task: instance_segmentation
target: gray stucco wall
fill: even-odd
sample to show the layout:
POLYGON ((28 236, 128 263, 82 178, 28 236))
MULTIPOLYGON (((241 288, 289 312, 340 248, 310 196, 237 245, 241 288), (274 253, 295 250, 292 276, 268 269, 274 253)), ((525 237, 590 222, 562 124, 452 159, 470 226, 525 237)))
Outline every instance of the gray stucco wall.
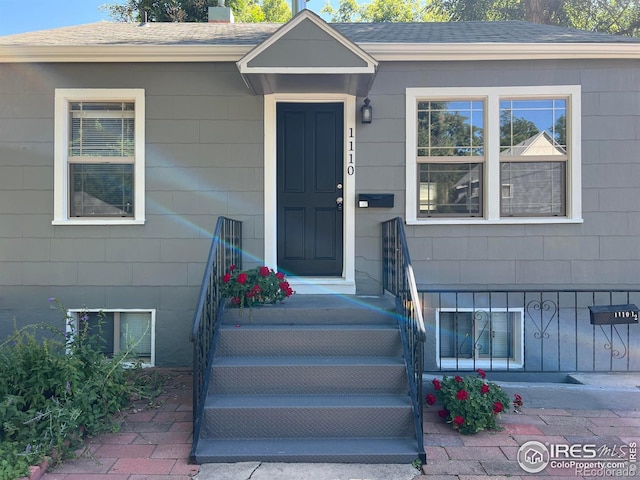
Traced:
POLYGON ((225 214, 243 221, 244 247, 250 256, 263 257, 263 185, 262 98, 250 95, 233 64, 49 65, 0 64, 0 338, 11 330, 13 318, 20 325, 48 320, 63 328, 63 316, 49 307, 48 297, 56 297, 68 308, 156 308, 157 365, 190 365, 191 359, 189 335, 196 299, 217 216, 225 214), (55 88, 145 88, 146 97, 146 225, 140 226, 53 226, 53 121, 55 88))
MULTIPOLYGON (((67 308, 157 308, 157 365, 190 365, 191 349, 188 339, 195 302, 215 220, 222 213, 243 221, 244 246, 249 264, 263 258, 263 98, 249 93, 233 64, 64 64, 44 65, 0 64, 0 338, 10 330, 14 317, 19 325, 47 320, 63 327, 62 315, 50 308, 48 297, 57 297, 67 308), (146 93, 146 181, 147 223, 142 226, 53 226, 53 104, 55 88, 144 88, 146 93)), ((582 119, 583 225, 503 225, 407 226, 407 231, 418 282, 423 286, 588 288, 595 287, 637 288, 640 263, 640 167, 637 160, 640 110, 640 61, 598 61, 438 63, 383 63, 369 96, 375 111, 373 124, 357 126, 356 193, 394 192, 395 208, 356 210, 356 276, 358 293, 381 293, 380 222, 405 213, 405 87, 581 84, 582 88, 582 119)))

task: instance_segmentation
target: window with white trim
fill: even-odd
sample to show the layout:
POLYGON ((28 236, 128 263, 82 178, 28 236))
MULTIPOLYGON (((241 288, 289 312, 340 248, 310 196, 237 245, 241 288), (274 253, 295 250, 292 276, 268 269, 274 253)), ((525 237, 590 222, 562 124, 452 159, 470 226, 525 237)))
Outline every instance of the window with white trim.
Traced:
POLYGON ((407 205, 407 222, 411 224, 456 223, 557 223, 581 221, 580 114, 581 86, 539 86, 531 87, 444 88, 409 88, 406 92, 407 134, 407 205))
POLYGON ((494 369, 519 368, 523 366, 524 355, 523 318, 524 314, 522 309, 493 309, 489 310, 475 309, 442 309, 437 311, 436 328, 437 347, 436 349, 438 366, 444 368, 470 368, 489 367, 494 369))
POLYGON ((145 113, 144 89, 57 89, 55 103, 55 153, 54 224, 66 223, 85 224, 127 224, 144 222, 144 163, 145 141, 144 135, 145 113))
MULTIPOLYGON (((72 320, 71 327, 77 331, 85 332, 97 341, 95 346, 107 356, 111 356, 127 352, 126 361, 132 364, 140 364, 144 366, 155 366, 155 310, 94 310, 78 309, 69 311, 69 315, 72 320)), ((66 326, 69 331, 70 326, 66 326)))

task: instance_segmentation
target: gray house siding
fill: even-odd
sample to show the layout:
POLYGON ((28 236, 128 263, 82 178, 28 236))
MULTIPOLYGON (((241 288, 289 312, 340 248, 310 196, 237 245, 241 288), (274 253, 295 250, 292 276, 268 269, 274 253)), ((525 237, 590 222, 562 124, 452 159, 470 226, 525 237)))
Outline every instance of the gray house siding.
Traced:
POLYGON ((248 67, 288 67, 297 68, 310 67, 314 68, 323 67, 331 68, 340 67, 366 67, 366 62, 336 40, 310 20, 305 20, 284 35, 274 44, 267 48, 258 56, 248 63, 248 67))
MULTIPOLYGON (((380 266, 379 222, 395 216, 405 216, 405 87, 479 87, 577 84, 582 86, 582 214, 584 222, 580 224, 500 225, 405 225, 417 283, 424 288, 525 289, 587 289, 608 288, 635 289, 639 288, 640 250, 638 238, 640 214, 640 164, 636 153, 640 150, 639 124, 640 112, 640 61, 542 61, 414 64, 404 63, 382 64, 370 95, 374 111, 374 123, 359 130, 357 191, 362 192, 372 190, 395 194, 395 208, 382 210, 357 210, 356 266, 358 287, 375 289, 380 266)), ((586 307, 594 302, 592 298, 580 298, 582 309, 577 318, 573 309, 565 308, 573 302, 572 296, 559 297, 562 309, 545 314, 551 338, 543 347, 540 332, 525 310, 524 369, 529 371, 616 370, 640 370, 640 358, 625 349, 640 343, 640 329, 631 324, 628 339, 626 326, 618 326, 618 332, 591 328, 586 307), (613 353, 607 346, 611 340, 618 351, 613 353)), ((439 370, 436 354, 436 324, 437 296, 426 294, 424 310, 428 336, 425 352, 425 369, 439 370)), ((488 308, 486 297, 461 297, 460 307, 488 308)), ((513 297, 509 308, 525 307, 526 303, 513 297)), ((503 299, 496 295, 491 308, 505 307, 503 299)), ((596 302, 609 303, 609 298, 598 298, 596 302)), ((617 303, 626 303, 625 297, 618 297, 617 303)))
POLYGON ((18 325, 47 321, 64 328, 62 314, 49 308, 48 297, 58 298, 66 308, 156 309, 156 334, 157 366, 188 365, 191 360, 189 337, 193 312, 216 218, 225 214, 244 221, 244 247, 250 263, 263 256, 263 193, 262 98, 249 94, 234 64, 140 64, 45 64, 37 65, 1 64, 0 77, 0 338, 11 331, 14 318, 18 325), (58 88, 145 88, 146 100, 146 225, 94 226, 53 225, 53 141, 54 90, 58 88))
MULTIPOLYGON (((243 221, 243 246, 248 264, 257 264, 264 255, 263 130, 263 97, 250 94, 233 63, 203 64, 0 64, 0 338, 11 330, 14 317, 18 325, 46 321, 63 327, 62 316, 48 305, 48 297, 58 298, 68 308, 156 308, 157 366, 190 365, 189 333, 194 306, 216 216, 227 215, 243 221), (138 226, 53 226, 53 140, 54 92, 56 88, 145 88, 146 101, 146 224, 138 226)), ((462 87, 578 84, 582 86, 582 224, 532 225, 423 225, 406 227, 418 284, 427 287, 637 288, 640 265, 640 165, 637 160, 640 111, 640 61, 604 61, 541 61, 382 63, 369 95, 374 109, 374 123, 357 126, 356 193, 394 193, 395 207, 388 209, 357 209, 355 232, 356 278, 358 294, 381 293, 380 221, 405 214, 405 89, 411 87, 462 87)))
POLYGON ((584 224, 532 225, 426 225, 406 226, 410 249, 418 283, 430 287, 493 287, 604 288, 609 287, 634 288, 638 286, 640 258, 637 235, 640 230, 640 165, 637 158, 640 142, 639 136, 640 94, 637 87, 640 76, 640 62, 634 60, 602 61, 549 61, 430 63, 382 63, 370 95, 374 111, 374 122, 358 130, 358 171, 356 180, 358 192, 373 190, 395 194, 394 209, 357 211, 357 281, 370 283, 380 269, 380 255, 372 249, 379 234, 376 223, 394 216, 403 216, 405 203, 405 87, 479 87, 577 84, 582 86, 582 205, 584 224), (359 248, 366 241, 369 248, 359 248))

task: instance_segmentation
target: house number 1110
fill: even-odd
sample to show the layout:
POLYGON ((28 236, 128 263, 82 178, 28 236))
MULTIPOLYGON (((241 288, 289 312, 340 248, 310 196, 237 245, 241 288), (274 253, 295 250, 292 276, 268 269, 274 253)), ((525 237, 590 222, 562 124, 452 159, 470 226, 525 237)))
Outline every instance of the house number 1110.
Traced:
POLYGON ((355 171, 354 156, 354 137, 353 128, 349 128, 348 153, 348 158, 347 173, 349 176, 354 175, 355 171))

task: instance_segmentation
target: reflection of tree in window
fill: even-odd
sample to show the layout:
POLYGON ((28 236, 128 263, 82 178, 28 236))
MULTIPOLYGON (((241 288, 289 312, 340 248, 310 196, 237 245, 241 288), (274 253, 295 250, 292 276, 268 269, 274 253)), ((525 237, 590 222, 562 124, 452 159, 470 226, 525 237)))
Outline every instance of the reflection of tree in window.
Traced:
POLYGON ((441 214, 452 215, 477 216, 482 214, 482 166, 481 162, 455 163, 446 160, 458 157, 476 157, 479 161, 484 154, 484 105, 483 101, 467 100, 457 101, 426 101, 418 102, 418 158, 422 157, 419 166, 420 197, 419 204, 419 214, 428 216, 441 214), (429 158, 429 162, 425 162, 425 157, 429 158))
POLYGON ((501 195, 501 216, 524 216, 531 215, 560 216, 566 214, 566 170, 567 150, 566 127, 566 99, 540 99, 504 100, 500 100, 501 185, 510 184, 509 196, 501 195))

